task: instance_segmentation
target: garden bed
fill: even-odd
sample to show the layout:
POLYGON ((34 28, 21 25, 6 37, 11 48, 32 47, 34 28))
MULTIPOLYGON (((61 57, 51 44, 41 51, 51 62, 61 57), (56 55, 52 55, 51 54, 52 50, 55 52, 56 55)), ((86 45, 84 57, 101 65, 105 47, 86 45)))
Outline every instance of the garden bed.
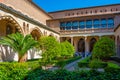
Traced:
POLYGON ((79 62, 78 63, 78 67, 81 68, 93 68, 91 69, 101 68, 105 69, 106 68, 118 68, 119 70, 120 66, 112 61, 108 60, 104 62, 105 61, 93 60, 95 61, 90 60, 90 57, 89 57, 87 58, 86 58, 82 60, 79 62))

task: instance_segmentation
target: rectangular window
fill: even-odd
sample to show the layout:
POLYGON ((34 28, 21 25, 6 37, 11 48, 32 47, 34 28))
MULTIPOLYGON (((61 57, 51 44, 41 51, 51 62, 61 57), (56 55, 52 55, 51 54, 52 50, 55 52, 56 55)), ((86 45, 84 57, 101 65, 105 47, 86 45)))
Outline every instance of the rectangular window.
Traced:
POLYGON ((65 30, 66 23, 64 22, 60 22, 60 30, 65 30))
POLYGON ((86 23, 86 28, 92 28, 92 20, 87 20, 86 23))
POLYGON ((67 22, 66 25, 66 30, 71 30, 72 25, 71 22, 67 22))
POLYGON ((73 21, 72 24, 72 29, 78 29, 79 23, 78 25, 78 21, 73 21))
POLYGON ((114 19, 112 18, 108 18, 108 28, 113 28, 114 26, 114 19))
POLYGON ((101 28, 107 28, 107 20, 105 19, 101 19, 101 28))
POLYGON ((79 23, 79 27, 80 29, 84 29, 85 27, 85 21, 80 21, 79 23))
POLYGON ((95 28, 99 28, 100 26, 100 20, 99 19, 95 19, 94 21, 93 19, 93 27, 95 28))

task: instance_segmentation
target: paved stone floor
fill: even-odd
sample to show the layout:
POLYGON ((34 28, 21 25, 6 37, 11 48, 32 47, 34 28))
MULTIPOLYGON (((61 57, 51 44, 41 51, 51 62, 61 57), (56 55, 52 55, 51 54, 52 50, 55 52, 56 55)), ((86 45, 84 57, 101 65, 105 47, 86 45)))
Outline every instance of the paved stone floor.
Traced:
POLYGON ((81 59, 75 61, 66 65, 64 68, 65 69, 71 71, 78 70, 78 68, 77 63, 81 60, 85 58, 81 58, 81 59))

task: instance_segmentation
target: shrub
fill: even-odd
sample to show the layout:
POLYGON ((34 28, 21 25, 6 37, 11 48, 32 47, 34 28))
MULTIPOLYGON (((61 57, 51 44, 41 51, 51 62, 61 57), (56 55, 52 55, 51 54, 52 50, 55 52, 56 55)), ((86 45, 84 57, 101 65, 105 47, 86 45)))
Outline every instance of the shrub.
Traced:
POLYGON ((72 45, 67 41, 60 43, 61 49, 61 56, 62 56, 66 58, 73 57, 73 55, 75 52, 74 46, 72 45))
POLYGON ((91 57, 89 57, 91 56, 87 57, 80 61, 81 62, 89 62, 91 57))
POLYGON ((40 69, 41 65, 39 61, 33 61, 31 62, 26 62, 26 64, 27 64, 29 69, 33 70, 39 67, 40 69))
POLYGON ((69 57, 73 56, 73 55, 75 52, 74 46, 70 43, 68 41, 64 41, 66 42, 63 42, 65 46, 67 51, 67 55, 65 56, 71 56, 69 57))
POLYGON ((11 62, 4 62, 0 63, 0 80, 24 80, 25 76, 27 76, 27 74, 31 69, 31 71, 35 69, 40 66, 39 61, 34 61, 30 62, 21 63, 13 62, 9 63, 11 62))
POLYGON ((113 40, 107 37, 102 37, 101 39, 97 41, 93 49, 92 54, 92 58, 103 59, 101 60, 105 59, 108 59, 109 57, 114 55, 115 53, 115 44, 113 40))
POLYGON ((60 56, 65 57, 67 54, 68 56, 68 53, 64 43, 62 43, 64 42, 60 43, 60 52, 61 50, 60 56))
POLYGON ((109 66, 105 68, 105 71, 108 72, 112 73, 116 72, 120 72, 120 68, 112 67, 109 66))
POLYGON ((56 56, 57 58, 60 54, 60 50, 59 47, 60 49, 60 44, 58 42, 54 37, 52 37, 48 36, 50 37, 44 36, 42 37, 41 37, 39 41, 40 47, 42 50, 42 56, 41 60, 40 58, 41 62, 45 63, 42 65, 46 66, 49 62, 50 65, 51 63, 55 58, 56 56))
POLYGON ((111 57, 111 59, 119 63, 120 63, 120 58, 118 57, 111 57))
POLYGON ((85 67, 89 67, 88 63, 89 65, 89 62, 78 62, 78 65, 80 68, 85 67))
POLYGON ((27 74, 28 70, 28 68, 27 64, 23 63, 0 63, 0 72, 1 76, 0 74, 0 80, 23 80, 24 78, 27 74))
POLYGON ((79 62, 78 61, 78 66, 81 67, 89 67, 89 65, 90 57, 86 57, 86 58, 82 60, 79 62))
POLYGON ((57 62, 56 65, 62 68, 67 64, 68 64, 81 58, 82 57, 75 57, 68 59, 64 59, 57 62))
POLYGON ((90 61, 89 66, 90 68, 95 69, 99 68, 103 68, 107 67, 107 63, 101 61, 97 59, 93 59, 95 60, 90 61))
POLYGON ((116 68, 120 68, 120 66, 117 66, 119 65, 112 62, 108 62, 107 61, 108 67, 116 68))

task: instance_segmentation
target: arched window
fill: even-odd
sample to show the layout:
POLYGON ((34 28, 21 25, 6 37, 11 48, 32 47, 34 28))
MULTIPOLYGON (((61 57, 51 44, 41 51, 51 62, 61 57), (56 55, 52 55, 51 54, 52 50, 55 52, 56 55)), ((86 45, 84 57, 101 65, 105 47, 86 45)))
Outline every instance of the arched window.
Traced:
POLYGON ((97 40, 94 38, 93 37, 90 41, 90 51, 91 53, 94 47, 94 43, 95 44, 97 40))
POLYGON ((81 52, 85 52, 85 43, 84 39, 81 38, 78 43, 78 51, 81 52))

